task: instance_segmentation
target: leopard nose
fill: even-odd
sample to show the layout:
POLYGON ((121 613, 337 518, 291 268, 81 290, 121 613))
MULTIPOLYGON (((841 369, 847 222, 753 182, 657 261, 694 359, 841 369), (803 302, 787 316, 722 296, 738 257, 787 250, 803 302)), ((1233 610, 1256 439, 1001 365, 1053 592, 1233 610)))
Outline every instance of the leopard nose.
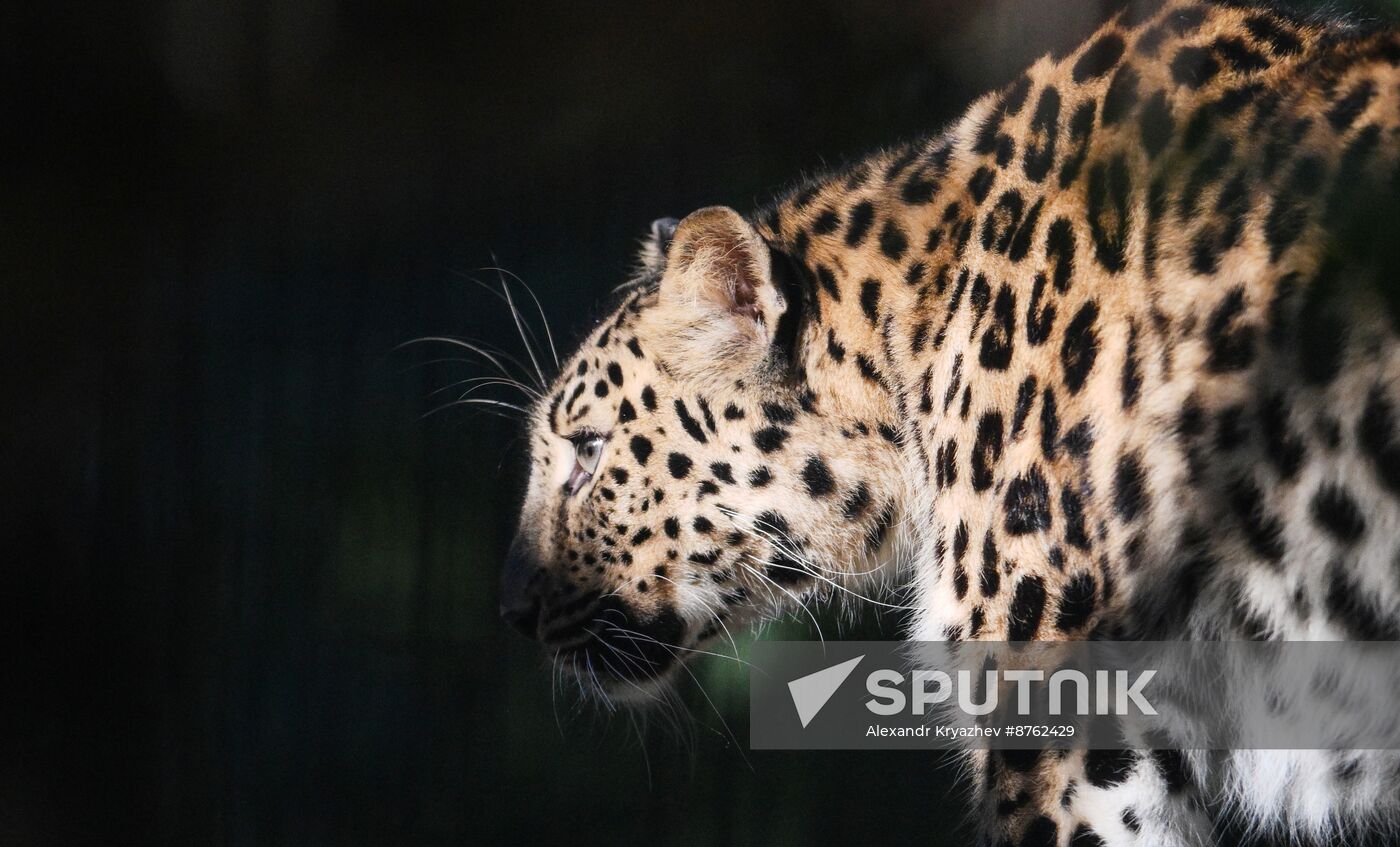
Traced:
POLYGON ((507 555, 502 574, 500 592, 500 614, 504 621, 527 638, 538 639, 541 604, 537 586, 539 570, 531 558, 523 553, 518 540, 507 555))
POLYGON ((513 606, 501 605, 500 613, 504 621, 522 635, 533 640, 537 640, 540 606, 537 600, 531 600, 527 605, 513 606))

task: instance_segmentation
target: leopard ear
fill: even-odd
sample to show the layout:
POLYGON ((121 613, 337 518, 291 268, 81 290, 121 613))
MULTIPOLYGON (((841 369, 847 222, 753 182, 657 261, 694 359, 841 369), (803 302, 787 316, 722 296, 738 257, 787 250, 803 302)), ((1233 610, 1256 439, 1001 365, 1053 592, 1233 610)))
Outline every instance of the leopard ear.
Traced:
POLYGON ((736 211, 727 207, 709 207, 692 213, 678 224, 668 253, 667 266, 661 285, 662 301, 680 305, 698 305, 705 311, 716 311, 748 324, 746 332, 770 338, 786 305, 772 277, 770 250, 753 226, 736 211))
POLYGON ((665 270, 668 250, 674 238, 679 221, 671 217, 657 219, 652 222, 648 235, 642 240, 637 256, 638 276, 647 277, 658 276, 665 270))
POLYGON ((732 208, 712 207, 691 213, 677 226, 660 283, 656 308, 645 310, 640 331, 647 336, 647 344, 675 374, 706 385, 727 386, 737 379, 758 379, 772 371, 771 355, 780 320, 787 305, 772 275, 770 250, 751 224, 732 208))

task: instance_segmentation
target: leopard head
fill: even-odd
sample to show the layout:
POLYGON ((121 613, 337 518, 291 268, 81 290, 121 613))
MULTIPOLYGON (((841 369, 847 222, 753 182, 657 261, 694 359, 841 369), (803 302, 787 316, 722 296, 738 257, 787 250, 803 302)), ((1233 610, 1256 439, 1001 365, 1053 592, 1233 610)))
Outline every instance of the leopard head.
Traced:
POLYGON ((563 366, 561 374, 529 412, 530 477, 502 583, 502 615, 515 629, 538 641, 564 671, 611 697, 645 698, 710 641, 763 618, 790 611, 812 598, 846 591, 881 572, 881 553, 900 510, 899 448, 887 395, 833 376, 826 334, 815 319, 802 269, 764 239, 756 227, 732 209, 714 207, 695 212, 679 222, 658 222, 643 247, 639 277, 563 366))

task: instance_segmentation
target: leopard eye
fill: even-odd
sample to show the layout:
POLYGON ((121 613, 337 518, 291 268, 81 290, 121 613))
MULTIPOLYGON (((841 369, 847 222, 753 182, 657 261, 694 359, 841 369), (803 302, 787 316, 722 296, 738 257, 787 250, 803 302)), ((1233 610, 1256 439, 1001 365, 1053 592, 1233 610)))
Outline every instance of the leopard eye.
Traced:
POLYGON ((575 463, 565 487, 570 495, 576 494, 595 474, 600 463, 604 441, 604 437, 594 434, 588 434, 571 438, 575 453, 575 463))
POLYGON ((603 439, 598 436, 592 436, 575 443, 575 454, 577 467, 590 476, 596 472, 601 456, 603 444, 603 439))

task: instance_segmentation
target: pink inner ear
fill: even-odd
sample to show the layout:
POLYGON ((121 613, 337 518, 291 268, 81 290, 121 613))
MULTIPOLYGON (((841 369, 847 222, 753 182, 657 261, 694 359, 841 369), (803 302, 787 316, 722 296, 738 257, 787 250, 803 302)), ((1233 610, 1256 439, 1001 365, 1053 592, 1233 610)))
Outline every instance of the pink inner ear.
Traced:
POLYGON ((734 282, 731 295, 731 311, 757 321, 761 317, 761 308, 758 303, 758 293, 757 282, 744 262, 735 262, 734 269, 734 282))
POLYGON ((707 278, 704 284, 710 296, 732 313, 756 322, 765 321, 760 296, 760 289, 766 282, 755 266, 754 248, 746 231, 747 225, 732 211, 709 209, 695 213, 680 223, 672 249, 670 264, 678 272, 686 270, 703 253, 707 257, 703 272, 707 278))

